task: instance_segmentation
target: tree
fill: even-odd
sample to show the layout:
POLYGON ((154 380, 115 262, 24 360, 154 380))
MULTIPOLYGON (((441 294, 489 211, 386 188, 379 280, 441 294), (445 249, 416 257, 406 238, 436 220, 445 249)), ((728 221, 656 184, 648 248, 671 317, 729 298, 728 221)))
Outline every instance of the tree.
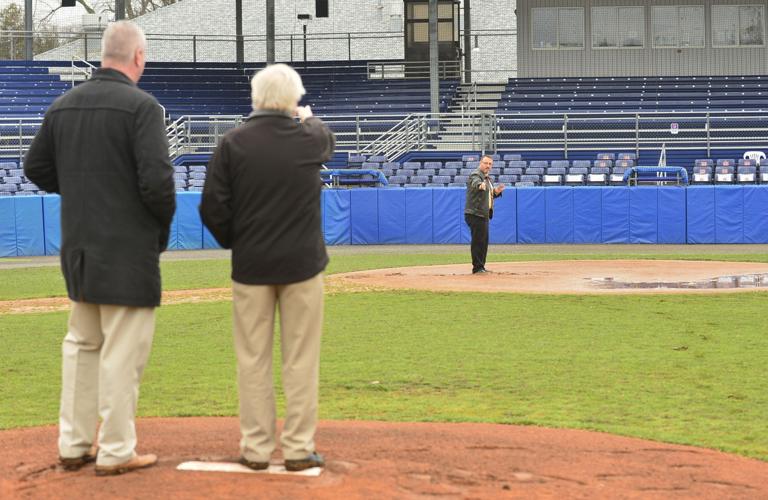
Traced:
POLYGON ((23 59, 24 43, 23 35, 18 32, 23 31, 24 25, 23 9, 15 3, 11 3, 10 5, 0 11, 0 59, 23 59))

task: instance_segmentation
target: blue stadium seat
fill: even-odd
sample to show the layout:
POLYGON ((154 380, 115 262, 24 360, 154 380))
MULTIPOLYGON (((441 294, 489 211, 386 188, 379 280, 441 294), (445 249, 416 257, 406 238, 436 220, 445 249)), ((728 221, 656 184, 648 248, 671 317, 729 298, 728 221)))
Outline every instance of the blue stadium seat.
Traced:
POLYGON ((542 177, 542 184, 547 186, 556 185, 563 185, 563 180, 566 174, 566 169, 562 167, 550 167, 542 177))
POLYGON ((422 168, 420 169, 415 171, 415 175, 426 176, 430 177, 435 175, 437 174, 437 170, 433 168, 422 168))
POLYGON ((384 162, 381 168, 384 169, 396 170, 400 168, 401 168, 401 164, 398 162, 384 162))
POLYGON ((612 185, 626 185, 623 179, 625 171, 628 169, 622 166, 614 166, 611 172, 609 179, 609 183, 612 185))
POLYGON ((706 158, 708 159, 699 159, 695 160, 694 165, 695 168, 700 167, 710 167, 710 168, 714 166, 714 162, 712 159, 706 158))
POLYGON ((527 162, 520 160, 513 160, 508 163, 506 168, 519 168, 524 170, 527 166, 527 162))
POLYGON ((437 176, 433 176, 430 182, 430 185, 443 186, 444 186, 452 182, 452 177, 450 176, 438 175, 437 176))
POLYGON ((531 183, 531 185, 538 185, 540 182, 540 177, 539 175, 529 174, 525 174, 520 177, 520 181, 515 186, 519 185, 520 182, 525 183, 531 183))
POLYGON ((606 185, 608 181, 608 177, 610 174, 610 168, 604 167, 592 167, 589 174, 587 176, 587 185, 606 185))
POLYGON ((735 180, 735 167, 732 165, 728 165, 724 163, 720 164, 721 160, 718 160, 718 164, 716 168, 715 173, 714 179, 716 184, 732 184, 735 180))
POLYGON ((616 159, 616 155, 613 153, 598 153, 596 157, 597 160, 608 160, 613 161, 616 159))
POLYGON ((479 162, 479 155, 473 154, 469 154, 465 155, 462 155, 462 162, 479 162))
POLYGON ((205 172, 194 171, 189 173, 189 179, 192 180, 205 180, 206 176, 205 172))
POLYGON ((469 161, 465 163, 466 168, 470 168, 474 170, 478 168, 479 166, 479 161, 469 161))
POLYGON ((188 183, 189 187, 198 187, 202 188, 203 187, 205 182, 204 180, 196 179, 190 179, 188 183))
POLYGON ((423 167, 438 170, 444 167, 443 166, 442 162, 428 161, 429 162, 424 162, 423 167))
POLYGON ((512 161, 521 161, 523 157, 519 154, 504 154, 503 156, 503 160, 507 162, 512 161))
POLYGON ((191 165, 189 168, 189 172, 200 172, 205 173, 207 169, 205 165, 191 165))
POLYGON ((738 183, 743 184, 754 184, 757 180, 757 166, 738 166, 737 169, 737 179, 738 183))
POLYGON ((583 167, 574 167, 572 166, 569 170, 565 177, 565 181, 566 185, 582 185, 585 183, 587 174, 588 174, 588 169, 583 167))
MULTIPOLYGON (((609 159, 598 159, 593 162, 593 167, 608 168, 613 168, 613 161, 609 159)), ((619 160, 617 164, 621 162, 624 165, 620 165, 626 167, 630 160, 619 160)))
POLYGON ((462 168, 457 172, 461 175, 468 176, 472 174, 476 169, 468 168, 462 168))
POLYGON ((409 161, 402 164, 402 169, 406 169, 416 170, 422 167, 421 162, 415 161, 409 161))
POLYGON ((616 160, 631 160, 636 161, 637 157, 636 153, 629 152, 625 152, 623 153, 618 153, 616 157, 616 160))
POLYGON ((368 162, 383 163, 388 161, 386 157, 387 156, 379 155, 371 155, 367 160, 368 162))
POLYGON ((456 175, 458 176, 454 176, 453 183, 456 184, 460 184, 465 186, 468 180, 468 176, 462 175, 456 175))
POLYGON ((367 161, 362 163, 361 167, 364 169, 372 170, 379 169, 381 165, 381 163, 377 162, 367 161))
POLYGON ((526 176, 527 175, 533 175, 540 176, 544 174, 545 170, 543 167, 541 167, 529 166, 525 171, 526 176))
POLYGON ((395 175, 388 178, 388 180, 389 184, 387 185, 394 187, 401 186, 408 182, 408 176, 400 175, 395 175))
POLYGON ((443 176, 454 176, 458 174, 458 170, 454 168, 442 168, 438 170, 438 175, 443 176))
POLYGON ((182 181, 186 182, 187 178, 187 174, 185 173, 174 173, 173 176, 174 181, 182 181))
POLYGON ((20 176, 8 176, 4 178, 4 182, 7 184, 21 184, 22 182, 22 177, 20 176))
POLYGON ((177 174, 184 174, 186 175, 188 171, 187 167, 183 165, 177 165, 175 166, 174 167, 174 172, 177 174))
MULTIPOLYGON (((712 184, 712 166, 705 163, 703 164, 695 166, 693 172, 691 179, 691 184, 712 184)), ((701 160, 697 160, 697 164, 698 162, 701 160)))
POLYGON ((498 181, 507 185, 512 185, 517 182, 518 182, 519 178, 519 175, 501 175, 498 177, 498 181))
MULTIPOLYGON (((409 177, 415 175, 416 170, 411 168, 402 168, 396 171, 396 176, 404 176, 409 177)), ((419 166, 416 168, 420 168, 420 164, 419 166)), ((407 166, 408 162, 406 162, 407 166)))
POLYGON ((448 161, 450 162, 446 162, 443 168, 461 169, 464 167, 464 163, 459 161, 448 161))
POLYGON ((582 168, 590 168, 592 165, 590 160, 573 160, 571 167, 582 168))
POLYGON ((570 168, 570 164, 569 160, 553 160, 550 165, 550 168, 562 168, 566 169, 570 168))
POLYGON ((529 163, 529 169, 532 168, 538 168, 542 169, 542 171, 547 169, 549 166, 549 162, 545 160, 534 160, 529 163))
POLYGON ((535 187, 536 183, 532 181, 528 180, 521 180, 515 183, 515 187, 520 188, 531 187, 535 187))
POLYGON ((520 167, 513 167, 507 166, 502 172, 506 175, 514 175, 518 176, 523 175, 524 169, 520 167))

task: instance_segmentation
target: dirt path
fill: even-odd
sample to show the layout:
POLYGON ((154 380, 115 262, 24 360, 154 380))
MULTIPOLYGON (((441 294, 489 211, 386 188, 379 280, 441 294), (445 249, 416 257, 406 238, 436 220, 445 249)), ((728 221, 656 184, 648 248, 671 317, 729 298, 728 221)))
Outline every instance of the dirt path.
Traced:
MULTIPOLYGON (((327 469, 318 479, 267 475, 176 471, 179 462, 194 460, 229 461, 238 456, 239 427, 236 418, 155 418, 138 420, 139 451, 158 453, 159 466, 118 477, 100 478, 94 475, 92 465, 72 474, 56 468, 56 427, 0 431, 0 498, 148 498, 283 499, 287 498, 338 499, 423 499, 427 498, 604 499, 725 499, 768 498, 768 463, 706 449, 664 444, 585 431, 470 423, 454 424, 355 422, 321 421, 317 435, 317 445, 328 461, 327 469)), ((272 461, 282 461, 277 453, 272 461)))

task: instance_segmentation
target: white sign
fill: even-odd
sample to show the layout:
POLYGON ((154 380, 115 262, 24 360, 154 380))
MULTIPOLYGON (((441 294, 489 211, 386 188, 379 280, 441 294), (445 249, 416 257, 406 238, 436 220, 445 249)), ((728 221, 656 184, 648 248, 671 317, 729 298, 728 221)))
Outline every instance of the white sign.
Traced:
POLYGON ((674 122, 670 124, 670 133, 673 135, 677 135, 679 131, 679 124, 674 122))

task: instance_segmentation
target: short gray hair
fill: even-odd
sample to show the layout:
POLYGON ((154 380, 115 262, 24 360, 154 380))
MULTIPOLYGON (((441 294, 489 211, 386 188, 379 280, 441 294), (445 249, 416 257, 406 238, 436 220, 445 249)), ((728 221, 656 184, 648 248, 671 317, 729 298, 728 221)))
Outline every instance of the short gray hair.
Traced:
POLYGON ((261 70, 255 74, 251 82, 251 89, 252 105, 254 110, 265 109, 282 111, 292 114, 301 98, 306 92, 299 74, 290 66, 283 64, 273 64, 261 70))
POLYGON ((110 24, 104 32, 102 39, 102 51, 101 56, 102 60, 107 59, 122 63, 129 63, 138 48, 144 49, 146 45, 146 39, 143 30, 133 22, 122 20, 110 24))

